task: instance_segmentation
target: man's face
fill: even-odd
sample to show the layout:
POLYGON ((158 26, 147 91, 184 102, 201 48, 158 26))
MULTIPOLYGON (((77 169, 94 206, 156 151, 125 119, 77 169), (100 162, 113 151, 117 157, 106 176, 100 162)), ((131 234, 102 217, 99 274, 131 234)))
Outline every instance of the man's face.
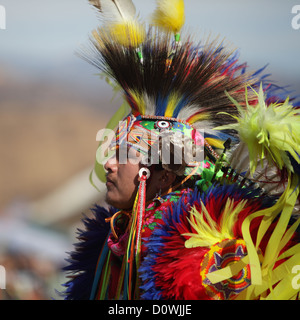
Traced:
MULTIPOLYGON (((115 156, 111 158, 105 163, 104 167, 107 172, 106 176, 107 180, 106 185, 107 189, 106 196, 106 202, 118 209, 128 210, 132 208, 134 203, 139 183, 139 171, 142 167, 141 161, 142 159, 141 154, 131 147, 128 147, 127 152, 127 161, 119 161, 119 152, 115 156)), ((176 176, 174 173, 166 173, 165 170, 151 170, 150 178, 147 182, 146 201, 148 201, 154 198, 158 191, 166 191, 174 181, 176 176)))
POLYGON ((124 164, 119 163, 118 154, 107 161, 104 167, 107 172, 107 180, 106 185, 107 189, 106 196, 106 202, 111 205, 119 209, 131 209, 134 203, 135 198, 139 182, 139 178, 138 174, 141 166, 136 159, 136 152, 132 149, 128 149, 128 161, 124 164))

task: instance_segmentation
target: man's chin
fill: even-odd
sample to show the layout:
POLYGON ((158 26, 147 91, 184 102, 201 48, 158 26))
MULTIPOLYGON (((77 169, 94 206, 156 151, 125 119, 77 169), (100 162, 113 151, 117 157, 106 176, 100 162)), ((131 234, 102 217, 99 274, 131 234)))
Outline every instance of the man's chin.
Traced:
POLYGON ((110 205, 115 207, 117 203, 114 200, 109 194, 109 192, 107 192, 105 198, 105 202, 110 205))
POLYGON ((105 200, 107 204, 114 207, 118 209, 123 209, 121 203, 111 195, 110 196, 110 192, 107 192, 106 195, 105 200))
POLYGON ((107 204, 115 208, 122 210, 130 210, 132 206, 126 202, 126 203, 116 199, 111 195, 110 196, 110 192, 107 192, 106 195, 105 200, 107 204))

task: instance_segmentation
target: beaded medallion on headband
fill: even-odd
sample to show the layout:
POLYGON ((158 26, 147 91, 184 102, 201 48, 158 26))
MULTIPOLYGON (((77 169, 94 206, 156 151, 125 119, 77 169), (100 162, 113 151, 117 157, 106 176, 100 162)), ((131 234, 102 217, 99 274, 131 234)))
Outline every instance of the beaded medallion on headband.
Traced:
MULTIPOLYGON (((169 151, 171 142, 178 149, 181 151, 180 155, 185 157, 185 161, 188 166, 195 166, 204 160, 204 135, 184 121, 178 121, 172 118, 153 116, 152 117, 142 116, 135 117, 132 115, 128 115, 120 124, 110 145, 111 150, 115 150, 120 148, 120 146, 131 147, 143 155, 153 157, 147 160, 147 165, 162 163, 166 161, 165 157, 163 157, 161 153, 168 148, 169 151), (189 148, 191 154, 189 157, 188 153, 189 148), (155 159, 155 153, 159 156, 155 159)), ((181 160, 177 158, 178 162, 181 160)))

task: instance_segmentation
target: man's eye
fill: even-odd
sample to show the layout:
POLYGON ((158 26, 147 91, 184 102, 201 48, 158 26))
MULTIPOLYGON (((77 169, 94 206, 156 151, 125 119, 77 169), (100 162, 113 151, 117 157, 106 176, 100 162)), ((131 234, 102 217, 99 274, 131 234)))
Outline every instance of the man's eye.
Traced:
POLYGON ((138 152, 135 150, 134 149, 130 149, 128 152, 128 158, 137 158, 138 156, 138 152))

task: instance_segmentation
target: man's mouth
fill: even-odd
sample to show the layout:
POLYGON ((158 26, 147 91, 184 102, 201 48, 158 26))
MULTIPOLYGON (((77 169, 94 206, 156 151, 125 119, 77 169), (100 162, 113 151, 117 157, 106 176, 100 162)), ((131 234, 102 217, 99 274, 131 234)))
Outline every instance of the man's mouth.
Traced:
POLYGON ((106 186, 108 187, 114 185, 115 185, 114 181, 108 176, 106 178, 106 186))

